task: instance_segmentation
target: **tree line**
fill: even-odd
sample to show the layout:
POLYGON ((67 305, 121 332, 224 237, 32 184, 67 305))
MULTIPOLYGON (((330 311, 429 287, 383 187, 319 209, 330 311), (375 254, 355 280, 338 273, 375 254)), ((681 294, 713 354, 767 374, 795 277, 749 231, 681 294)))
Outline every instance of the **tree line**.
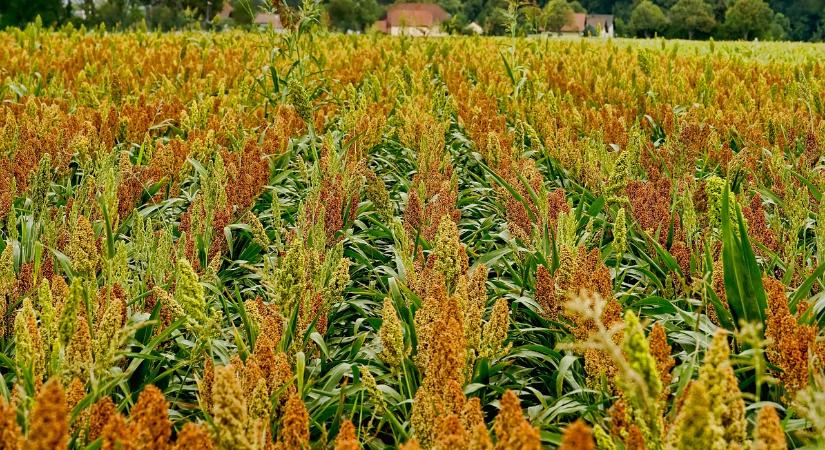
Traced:
MULTIPOLYGON (((614 14, 616 35, 642 37, 660 36, 690 39, 757 39, 819 41, 825 40, 825 0, 530 0, 514 5, 511 0, 434 0, 452 15, 444 29, 460 34, 472 22, 479 23, 488 34, 502 34, 512 31, 512 24, 517 24, 517 32, 521 34, 560 30, 564 25, 571 22, 574 13, 614 14)), ((257 11, 295 7, 298 0, 277 0, 275 5, 263 0, 0 0, 0 27, 22 26, 38 17, 47 25, 72 24, 90 26, 105 25, 110 28, 127 28, 139 26, 161 30, 201 27, 250 26, 257 11), (216 17, 227 2, 233 6, 234 12, 229 20, 216 17)), ((381 18, 392 0, 321 0, 325 8, 324 23, 331 28, 343 31, 369 31, 375 21, 381 18)))

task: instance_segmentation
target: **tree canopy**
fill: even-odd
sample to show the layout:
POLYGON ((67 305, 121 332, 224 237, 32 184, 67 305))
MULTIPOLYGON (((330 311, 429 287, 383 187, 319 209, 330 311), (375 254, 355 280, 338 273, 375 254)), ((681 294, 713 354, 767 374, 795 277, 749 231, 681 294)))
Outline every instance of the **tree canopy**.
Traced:
POLYGON ((657 33, 661 33, 667 25, 668 21, 663 11, 660 7, 649 0, 644 0, 635 7, 632 12, 629 24, 629 28, 638 36, 650 37, 657 33))
POLYGON ((699 34, 706 35, 712 32, 716 24, 716 22, 711 5, 702 0, 680 0, 670 9, 670 15, 672 31, 680 37, 686 37, 690 39, 699 34))

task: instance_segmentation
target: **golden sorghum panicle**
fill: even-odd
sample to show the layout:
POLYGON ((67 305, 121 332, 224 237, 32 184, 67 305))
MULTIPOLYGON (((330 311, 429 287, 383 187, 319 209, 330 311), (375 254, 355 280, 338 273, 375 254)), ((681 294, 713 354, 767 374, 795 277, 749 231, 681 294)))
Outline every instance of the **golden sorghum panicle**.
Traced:
POLYGON ((785 434, 782 428, 779 417, 775 409, 772 405, 765 405, 760 410, 757 417, 757 423, 754 429, 754 437, 753 450, 783 450, 787 449, 787 443, 785 438, 785 434))
POLYGON ((85 216, 81 215, 77 218, 77 223, 71 234, 66 254, 72 262, 73 269, 78 273, 90 278, 95 276, 99 265, 100 257, 97 246, 97 240, 89 220, 85 216))
POLYGON ((418 450, 421 448, 420 447, 417 440, 416 439, 412 439, 399 447, 399 450, 418 450))
POLYGON ((207 354, 204 357, 204 364, 203 375, 198 384, 198 394, 199 400, 207 413, 212 413, 212 393, 214 382, 214 364, 211 355, 207 354))
POLYGON ((289 362, 289 358, 285 352, 276 352, 275 357, 274 370, 272 370, 270 377, 270 388, 271 392, 281 392, 284 400, 296 390, 296 388, 293 382, 293 376, 292 367, 289 362), (283 389, 285 385, 287 387, 283 389))
POLYGON ((486 309, 487 297, 486 283, 488 275, 488 270, 486 266, 482 264, 473 270, 467 283, 467 293, 466 300, 463 312, 464 316, 463 321, 464 335, 466 343, 467 355, 467 375, 471 376, 475 361, 481 350, 481 341, 483 321, 483 315, 486 309))
POLYGON ((137 448, 133 445, 132 436, 124 416, 118 412, 114 412, 109 418, 103 429, 101 434, 102 438, 102 450, 132 450, 137 448))
POLYGON ((208 432, 202 425, 191 422, 187 422, 177 434, 177 438, 172 448, 174 450, 213 450, 214 446, 213 442, 208 432))
POLYGON ((248 403, 250 402, 254 390, 257 386, 259 381, 264 380, 264 375, 254 357, 248 357, 245 363, 241 363, 241 379, 245 397, 248 403))
POLYGON ((725 330, 720 330, 714 335, 712 343, 705 356, 699 371, 699 383, 703 384, 709 396, 711 405, 711 412, 724 431, 724 438, 729 445, 741 444, 745 441, 747 424, 745 416, 745 404, 734 372, 729 360, 730 351, 725 330))
POLYGON ((334 450, 358 450, 362 448, 358 441, 355 428, 351 420, 347 419, 341 423, 341 427, 335 440, 334 450))
POLYGON ((462 425, 467 429, 471 429, 476 425, 480 424, 485 425, 484 416, 481 407, 480 399, 477 397, 473 397, 466 400, 462 409, 461 415, 462 425))
POLYGON ((656 361, 656 364, 663 388, 660 397, 661 400, 666 399, 670 389, 669 385, 672 379, 671 371, 675 364, 675 360, 671 354, 672 349, 667 342, 667 336, 664 328, 660 323, 655 323, 648 336, 650 352, 656 361))
POLYGON ((500 298, 495 303, 489 320, 484 326, 482 334, 482 342, 479 356, 483 358, 499 358, 504 355, 509 351, 510 346, 504 346, 504 342, 507 338, 509 326, 509 307, 506 299, 500 298))
MULTIPOLYGON (((71 381, 66 391, 67 405, 70 414, 73 409, 82 401, 86 394, 86 387, 83 381, 76 377, 71 380, 71 381)), ((71 423, 71 435, 85 428, 89 414, 89 409, 82 409, 71 423)))
POLYGON ((112 417, 118 413, 113 402, 109 396, 105 396, 100 399, 91 406, 88 431, 87 435, 86 442, 92 442, 101 436, 102 436, 104 428, 109 422, 112 417))
POLYGON ((275 304, 265 303, 261 297, 256 298, 257 310, 261 317, 260 330, 260 334, 267 338, 268 347, 274 350, 276 346, 280 343, 283 334, 284 322, 285 320, 275 304))
POLYGON ((595 450, 596 446, 592 430, 583 420, 579 419, 566 427, 562 436, 562 443, 558 450, 595 450))
POLYGON ((684 403, 675 420, 669 429, 669 434, 666 448, 670 450, 693 450, 697 449, 718 450, 725 450, 729 448, 724 437, 725 430, 718 422, 711 409, 711 400, 707 390, 702 382, 692 382, 686 390, 684 403))
POLYGON ((464 365, 466 361, 466 351, 463 340, 464 334, 456 297, 450 297, 441 307, 440 316, 434 325, 435 336, 431 337, 432 341, 430 350, 429 361, 425 375, 425 383, 429 382, 434 385, 444 386, 449 381, 455 381, 462 386, 464 382, 464 365))
POLYGON ((285 449, 300 449, 309 447, 309 416, 303 401, 300 399, 296 393, 292 393, 287 400, 284 412, 281 421, 281 429, 279 438, 279 442, 285 449))
POLYGON ((544 265, 538 265, 536 275, 535 298, 542 310, 542 316, 549 320, 558 321, 560 316, 563 311, 563 304, 559 299, 556 292, 556 283, 549 271, 544 265))
POLYGON ((797 392, 808 385, 808 376, 809 353, 816 340, 816 329, 812 326, 800 324, 790 311, 784 285, 780 281, 767 277, 763 277, 763 283, 766 293, 767 303, 765 335, 772 340, 766 351, 768 360, 783 371, 777 376, 781 381, 788 397, 792 397, 797 392))
POLYGON ((439 418, 450 411, 446 404, 446 391, 445 386, 433 383, 426 376, 424 382, 416 392, 414 399, 412 412, 410 420, 415 436, 421 443, 424 448, 431 448, 437 436, 439 418))
POLYGON ((382 345, 382 349, 379 355, 382 361, 389 366, 397 373, 407 355, 407 350, 405 345, 402 324, 396 313, 395 308, 391 299, 388 297, 383 301, 382 316, 383 322, 380 331, 380 337, 382 345))
POLYGON ((463 449, 468 447, 469 443, 469 438, 467 432, 462 426, 459 417, 454 414, 438 417, 434 443, 433 443, 432 450, 440 450, 463 449))
POLYGON ((4 450, 18 450, 22 449, 23 439, 21 431, 16 419, 16 413, 14 405, 8 403, 4 397, 0 396, 0 447, 4 450))
POLYGON ((493 450, 493 444, 488 430, 485 423, 480 401, 476 396, 467 400, 464 405, 461 415, 462 424, 469 434, 469 441, 468 450, 493 450))
POLYGON ((421 307, 416 310, 414 320, 414 328, 416 331, 418 339, 414 360, 420 371, 424 374, 428 367, 431 350, 432 342, 436 334, 436 323, 442 312, 441 305, 448 301, 442 277, 436 276, 434 281, 430 282, 436 285, 427 296, 422 297, 421 307))
POLYGON ((37 322, 36 314, 30 298, 26 298, 23 302, 23 307, 16 315, 14 323, 15 351, 15 359, 19 370, 31 370, 35 380, 41 380, 45 372, 45 355, 44 348, 37 322))
POLYGON ((63 366, 63 377, 67 380, 77 376, 83 380, 87 380, 92 367, 93 359, 90 333, 88 323, 84 316, 79 316, 78 318, 76 331, 66 349, 65 358, 63 366))
POLYGON ((247 438, 246 432, 247 414, 247 406, 241 382, 236 373, 235 369, 232 365, 215 367, 214 382, 212 390, 213 416, 215 427, 216 448, 223 450, 240 449, 248 449, 252 448, 247 438))
POLYGON ((147 385, 141 393, 136 404, 129 414, 131 440, 140 448, 165 449, 169 447, 169 440, 171 436, 171 423, 168 417, 168 405, 162 392, 153 385, 147 385))
POLYGON ((64 392, 57 378, 51 378, 43 387, 36 397, 33 409, 31 413, 27 439, 24 445, 24 450, 45 450, 62 449, 67 447, 69 436, 69 426, 68 422, 69 412, 64 392))
POLYGON ((449 216, 442 216, 439 223, 431 258, 434 258, 434 270, 442 275, 448 288, 454 287, 457 277, 461 273, 462 247, 459 237, 458 228, 449 216))
POLYGON ((500 450, 537 450, 541 448, 540 436, 538 430, 529 423, 523 415, 518 397, 513 391, 507 390, 502 397, 501 402, 501 408, 495 420, 494 426, 494 430, 496 437, 496 442, 495 449, 500 450))
POLYGON ((274 383, 275 368, 276 360, 274 351, 274 347, 268 337, 264 335, 259 335, 255 343, 253 353, 249 359, 254 362, 260 369, 268 390, 268 392, 271 392, 271 387, 274 383))

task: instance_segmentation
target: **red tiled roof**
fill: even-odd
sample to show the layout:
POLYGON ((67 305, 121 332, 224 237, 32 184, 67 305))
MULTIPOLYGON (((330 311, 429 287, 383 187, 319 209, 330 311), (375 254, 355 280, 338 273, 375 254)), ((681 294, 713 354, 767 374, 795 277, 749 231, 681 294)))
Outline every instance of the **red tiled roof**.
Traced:
POLYGON ((384 33, 387 33, 388 31, 387 21, 385 20, 380 20, 374 23, 377 31, 384 33))
POLYGON ((563 32, 580 32, 584 31, 585 27, 586 14, 582 13, 574 13, 572 21, 565 25, 561 30, 563 32))
POLYGON ((276 28, 282 28, 280 17, 278 14, 264 13, 257 13, 253 20, 254 23, 260 25, 271 25, 276 28))
POLYGON ((399 3, 387 7, 387 18, 386 22, 388 27, 408 26, 409 27, 430 27, 449 19, 450 15, 440 6, 436 4, 426 3, 399 3))

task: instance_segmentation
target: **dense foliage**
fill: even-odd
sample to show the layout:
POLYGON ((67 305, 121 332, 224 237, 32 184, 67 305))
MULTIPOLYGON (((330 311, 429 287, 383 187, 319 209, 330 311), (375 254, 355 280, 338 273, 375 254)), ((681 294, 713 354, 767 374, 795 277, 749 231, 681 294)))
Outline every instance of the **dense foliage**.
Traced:
POLYGON ((825 444, 823 357, 825 242, 822 151, 825 136, 822 47, 814 44, 674 43, 663 41, 547 41, 483 38, 412 39, 318 33, 316 15, 303 15, 288 34, 47 31, 34 25, 0 34, 0 324, 0 448, 341 448, 602 448, 781 448, 825 444))
MULTIPOLYGON (((469 23, 479 24, 486 34, 503 35, 514 31, 520 35, 560 30, 563 25, 572 21, 572 13, 614 14, 615 35, 625 37, 650 37, 654 35, 688 39, 741 39, 819 41, 825 40, 825 0, 678 0, 532 0, 524 2, 513 0, 425 0, 442 6, 452 17, 440 27, 454 34, 467 34, 469 23)), ((285 20, 304 4, 312 4, 324 10, 322 24, 334 30, 342 31, 369 32, 375 21, 385 15, 385 9, 396 2, 391 0, 115 0, 66 2, 62 0, 0 0, 0 26, 23 26, 40 16, 42 23, 49 25, 71 24, 76 27, 94 28, 104 24, 109 29, 148 29, 152 30, 193 29, 217 30, 232 27, 251 27, 255 13, 272 12, 281 14, 285 20), (226 4, 235 9, 228 18, 218 15, 226 4)), ((596 30, 584 30, 586 35, 592 35, 596 30)))

